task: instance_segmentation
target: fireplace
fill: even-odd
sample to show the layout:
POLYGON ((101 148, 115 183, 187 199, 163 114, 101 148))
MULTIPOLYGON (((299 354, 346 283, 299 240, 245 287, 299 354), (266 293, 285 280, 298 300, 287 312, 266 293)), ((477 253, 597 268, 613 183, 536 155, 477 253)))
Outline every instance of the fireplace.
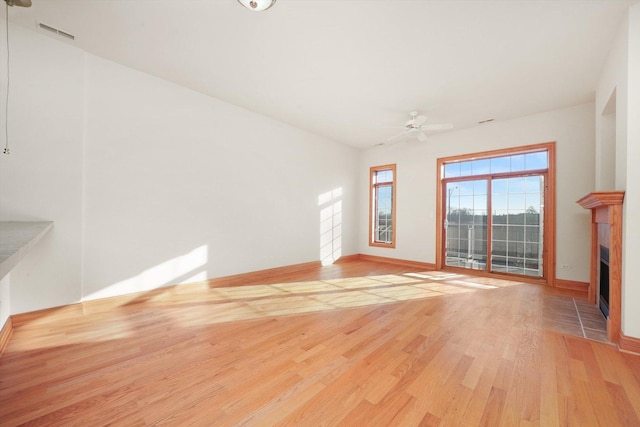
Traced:
POLYGON ((621 337, 621 285, 622 271, 622 206, 624 198, 624 191, 612 191, 610 192, 592 192, 577 201, 581 206, 591 211, 591 264, 588 297, 589 302, 600 307, 607 320, 607 338, 614 343, 619 344, 621 337))
POLYGON ((609 318, 609 249, 602 245, 600 245, 599 286, 599 307, 605 317, 609 318))

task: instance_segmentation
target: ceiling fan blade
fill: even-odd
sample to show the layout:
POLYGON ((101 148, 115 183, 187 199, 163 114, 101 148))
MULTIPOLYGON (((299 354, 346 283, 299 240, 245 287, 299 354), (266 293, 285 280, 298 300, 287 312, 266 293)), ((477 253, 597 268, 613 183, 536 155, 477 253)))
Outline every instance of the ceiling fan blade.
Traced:
POLYGON ((421 132, 419 128, 415 128, 407 131, 404 133, 408 136, 413 137, 422 142, 427 140, 427 136, 421 132))
POLYGON ((408 133, 405 131, 402 132, 391 137, 386 140, 390 142, 393 141, 398 141, 406 137, 408 133))
POLYGON ((419 128, 422 130, 432 131, 435 130, 443 130, 452 129, 454 125, 450 124, 426 124, 422 126, 419 128))

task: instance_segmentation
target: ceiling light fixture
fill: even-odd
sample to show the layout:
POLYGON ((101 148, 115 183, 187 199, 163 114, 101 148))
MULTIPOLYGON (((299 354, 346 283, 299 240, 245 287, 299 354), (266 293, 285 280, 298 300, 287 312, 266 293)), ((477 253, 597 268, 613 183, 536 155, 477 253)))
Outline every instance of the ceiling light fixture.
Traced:
POLYGON ((30 0, 5 0, 8 6, 30 7, 32 6, 32 1, 30 0))
POLYGON ((268 9, 275 4, 276 0, 238 0, 238 2, 248 9, 254 11, 262 11, 268 9))

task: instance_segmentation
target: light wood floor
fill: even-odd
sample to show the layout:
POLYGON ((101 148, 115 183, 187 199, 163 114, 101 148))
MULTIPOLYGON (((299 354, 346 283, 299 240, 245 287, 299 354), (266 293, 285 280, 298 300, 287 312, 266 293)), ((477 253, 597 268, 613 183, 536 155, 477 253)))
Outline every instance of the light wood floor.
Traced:
POLYGON ((69 308, 27 317, 17 326, 0 361, 0 426, 29 425, 166 425, 175 426, 281 425, 410 426, 419 425, 556 426, 640 426, 640 357, 623 353, 610 345, 544 329, 543 314, 551 289, 540 286, 423 271, 381 263, 352 261, 299 273, 255 279, 254 283, 220 283, 173 288, 129 301, 87 306, 83 314, 69 308))

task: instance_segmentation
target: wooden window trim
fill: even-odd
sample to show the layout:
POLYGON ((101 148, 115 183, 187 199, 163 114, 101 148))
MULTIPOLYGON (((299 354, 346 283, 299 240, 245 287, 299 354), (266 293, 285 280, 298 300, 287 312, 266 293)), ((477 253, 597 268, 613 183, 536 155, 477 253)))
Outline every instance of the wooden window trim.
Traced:
MULTIPOLYGON (((538 144, 459 155, 437 159, 436 194, 436 270, 446 269, 473 275, 512 279, 516 276, 519 281, 544 284, 551 286, 556 286, 556 155, 556 142, 547 142, 538 144), (456 161, 462 161, 504 156, 515 154, 535 152, 548 151, 548 180, 545 198, 545 226, 546 230, 544 252, 545 277, 540 279, 533 277, 504 273, 497 273, 446 266, 444 262, 444 254, 443 227, 445 215, 445 205, 443 197, 442 185, 444 168, 445 163, 456 161)), ((524 174, 537 172, 535 171, 523 171, 524 174)), ((460 177, 460 179, 467 179, 470 177, 460 177)))
POLYGON ((370 168, 369 191, 369 246, 375 247, 392 248, 396 248, 396 201, 397 197, 396 193, 397 185, 397 181, 396 164, 386 164, 388 165, 375 166, 370 168), (392 235, 391 243, 387 243, 375 241, 375 235, 374 231, 375 223, 375 213, 374 209, 375 203, 375 194, 374 192, 376 185, 374 185, 374 177, 375 173, 384 170, 391 170, 393 174, 392 189, 392 225, 391 229, 392 235))

